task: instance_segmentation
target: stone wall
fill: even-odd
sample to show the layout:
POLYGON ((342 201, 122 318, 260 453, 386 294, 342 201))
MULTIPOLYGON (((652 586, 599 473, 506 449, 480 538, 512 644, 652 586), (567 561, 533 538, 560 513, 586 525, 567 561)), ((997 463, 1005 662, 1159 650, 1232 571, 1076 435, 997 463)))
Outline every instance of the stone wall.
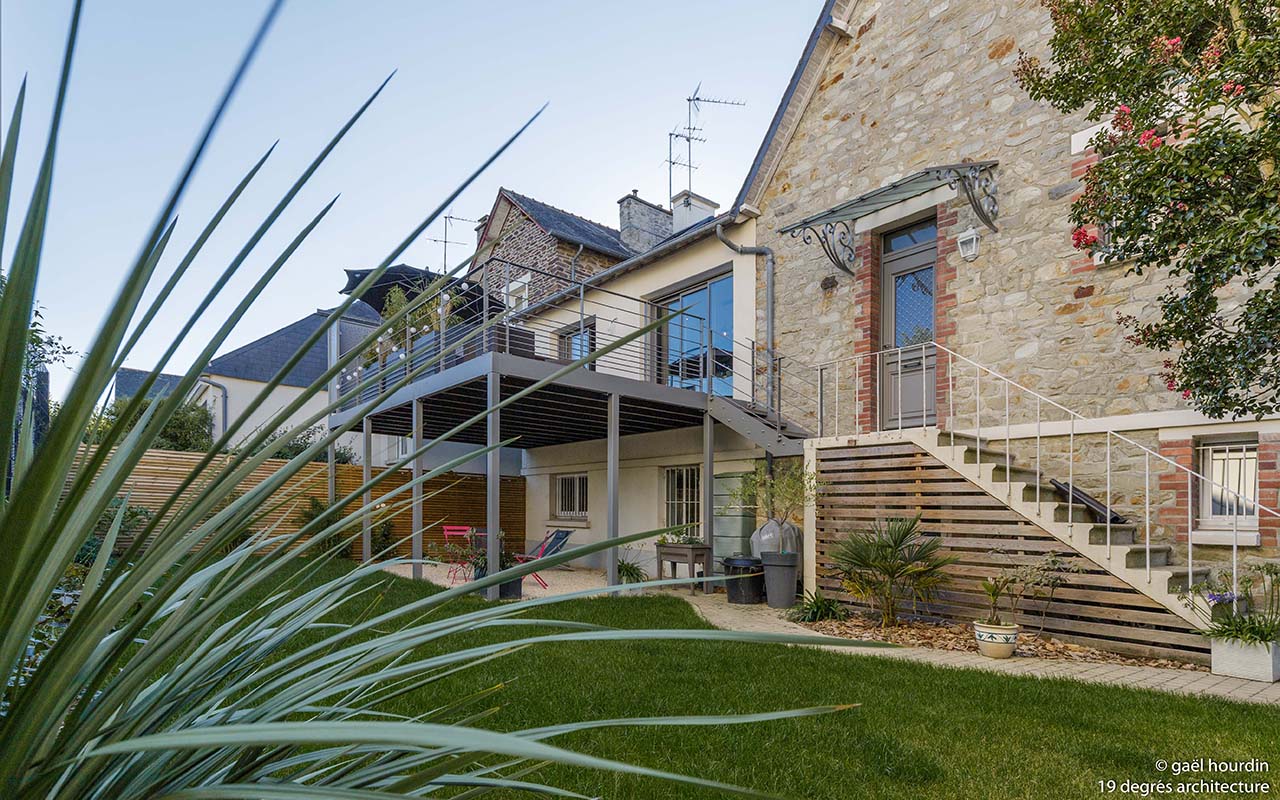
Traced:
POLYGON ((546 232, 520 210, 503 200, 497 213, 505 215, 495 245, 480 266, 488 265, 487 285, 495 292, 502 293, 510 282, 520 279, 529 271, 530 303, 535 302, 570 286, 570 268, 579 280, 614 265, 618 259, 584 248, 574 261, 579 246, 559 239, 546 232), (524 266, 534 268, 527 271, 524 266))
POLYGON ((777 251, 777 350, 788 358, 812 365, 878 348, 868 322, 878 317, 879 281, 869 242, 859 242, 858 278, 837 270, 816 247, 776 232, 785 225, 929 166, 972 160, 998 160, 999 233, 986 230, 963 201, 946 204, 952 233, 975 225, 983 236, 980 255, 971 263, 940 247, 937 303, 939 336, 960 352, 1090 416, 1184 407, 1180 397, 1167 391, 1156 374, 1163 359, 1126 343, 1115 321, 1116 312, 1140 313, 1160 292, 1159 280, 1127 275, 1123 266, 1096 266, 1071 248, 1068 214, 1072 197, 1079 191, 1080 157, 1070 154, 1070 135, 1089 126, 1081 115, 1066 117, 1028 98, 1011 76, 1018 49, 1041 54, 1050 31, 1049 15, 1036 3, 907 1, 864 5, 851 23, 856 35, 838 43, 792 141, 762 196, 759 240, 777 251))

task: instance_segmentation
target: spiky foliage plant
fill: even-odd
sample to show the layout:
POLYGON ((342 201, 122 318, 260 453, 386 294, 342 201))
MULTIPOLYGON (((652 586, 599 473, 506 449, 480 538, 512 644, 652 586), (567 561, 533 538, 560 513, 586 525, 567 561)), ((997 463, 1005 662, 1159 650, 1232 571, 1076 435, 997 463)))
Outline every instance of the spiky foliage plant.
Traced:
POLYGON ((896 626, 899 606, 910 603, 914 612, 919 602, 930 602, 949 579, 945 567, 955 562, 956 558, 940 554, 941 540, 937 537, 926 537, 919 533, 919 516, 912 518, 892 518, 885 521, 876 521, 869 530, 855 533, 839 542, 831 556, 846 591, 867 602, 880 614, 882 627, 896 626))
MULTIPOLYGON (((0 473, 14 476, 0 503, 0 789, 3 797, 132 800, 136 798, 289 798, 471 796, 506 787, 577 796, 536 782, 535 768, 546 762, 669 778, 690 785, 746 791, 558 748, 550 740, 573 731, 629 725, 715 725, 826 713, 825 707, 737 716, 593 721, 499 733, 479 726, 486 714, 467 707, 469 698, 442 697, 438 705, 410 718, 381 709, 384 702, 525 647, 589 641, 683 639, 805 642, 821 639, 701 630, 621 630, 537 618, 537 609, 562 597, 491 606, 453 617, 437 613, 455 597, 642 537, 644 533, 574 549, 347 624, 333 621, 331 612, 362 600, 360 583, 382 567, 368 562, 330 581, 316 581, 317 567, 346 548, 342 534, 373 513, 359 498, 435 445, 428 443, 337 500, 335 507, 354 509, 335 518, 320 515, 289 535, 263 522, 287 504, 293 517, 301 498, 285 490, 287 483, 382 400, 432 368, 451 348, 406 372, 258 484, 243 481, 285 443, 332 414, 324 387, 369 346, 354 347, 254 432, 231 424, 115 560, 110 559, 128 505, 118 508, 64 628, 50 636, 38 622, 74 558, 143 455, 179 408, 207 363, 272 278, 334 206, 325 203, 236 303, 168 396, 146 405, 132 399, 90 450, 80 444, 97 402, 214 231, 266 163, 271 151, 253 163, 162 282, 154 274, 171 255, 176 210, 223 113, 280 8, 272 5, 149 228, 46 436, 38 443, 16 421, 53 179, 53 166, 82 9, 75 3, 50 128, 0 300, 0 443, 18 440, 16 449, 0 445, 0 473), (511 638, 482 645, 451 643, 480 628, 507 630, 511 638), (33 638, 43 642, 38 657, 28 657, 33 638), (302 407, 318 398, 322 408, 308 415, 302 407), (271 597, 251 603, 267 586, 271 597)), ((306 183, 374 102, 380 86, 328 142, 251 234, 172 338, 156 364, 165 365, 306 183)), ((301 358, 475 177, 479 169, 406 236, 322 326, 299 347, 239 417, 249 420, 301 358)), ((25 87, 19 94, 0 158, 0 244, 7 213, 25 87)), ((442 440, 664 323, 665 319, 607 346, 460 424, 442 440)), ((415 483, 384 493, 378 502, 402 508, 415 483)), ((469 454, 420 476, 424 483, 476 456, 469 454)), ((370 333, 370 342, 404 318, 395 315, 370 333)), ((157 365, 136 394, 143 399, 160 374, 157 365)), ((480 169, 504 152, 512 136, 480 169)), ((375 387, 376 375, 355 390, 375 387)))

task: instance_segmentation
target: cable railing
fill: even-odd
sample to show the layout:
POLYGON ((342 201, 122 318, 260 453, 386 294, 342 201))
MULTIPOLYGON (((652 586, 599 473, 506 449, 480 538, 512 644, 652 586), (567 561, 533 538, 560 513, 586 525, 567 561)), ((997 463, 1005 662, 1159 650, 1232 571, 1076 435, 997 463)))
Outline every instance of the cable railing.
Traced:
POLYGON ((639 337, 585 367, 592 371, 730 398, 750 408, 781 432, 786 427, 792 436, 810 433, 816 420, 817 390, 812 369, 765 351, 749 338, 734 338, 731 330, 714 330, 705 317, 687 309, 673 311, 653 302, 530 267, 494 258, 469 280, 455 282, 420 304, 409 325, 378 340, 358 364, 339 377, 335 390, 344 411, 370 399, 386 386, 433 360, 437 362, 420 373, 424 379, 486 353, 502 353, 561 364, 569 363, 651 324, 663 314, 676 315, 650 336, 639 337), (805 426, 798 432, 790 422, 805 426))
MULTIPOLYGON (((1280 519, 1280 512, 1258 503, 1257 470, 1253 469, 1253 487, 1246 486, 1247 469, 1225 469, 1226 485, 1098 421, 1087 417, 1000 373, 933 341, 865 353, 818 365, 817 435, 824 436, 932 428, 954 448, 958 440, 974 447, 977 464, 993 463, 1004 468, 1004 481, 1011 496, 1015 480, 1014 451, 1020 449, 1031 464, 1022 483, 1033 482, 1035 507, 1041 510, 1042 493, 1047 472, 1066 477, 1067 528, 1072 532, 1084 507, 1083 482, 1105 498, 1105 520, 1096 524, 1104 527, 1107 559, 1111 559, 1114 527, 1132 523, 1135 537, 1141 534, 1147 581, 1152 579, 1153 504, 1160 520, 1186 526, 1186 586, 1195 584, 1196 499, 1209 496, 1230 525, 1230 567, 1233 607, 1239 596, 1239 552, 1242 526, 1256 525, 1263 515, 1280 519), (1186 503, 1185 519, 1172 520, 1167 507, 1171 500, 1186 503), (1141 523, 1117 522, 1116 507, 1122 507, 1141 523), (1003 438, 1003 452, 989 449, 1003 438), (1095 441, 1085 442, 1086 437, 1103 437, 1100 448, 1095 441), (1155 493, 1152 487, 1153 464, 1157 471, 1155 493), (1099 454, 1104 465, 1098 470, 1095 459, 1099 454)), ((1238 445, 1241 464, 1247 454, 1246 445, 1238 445)), ((1234 458, 1228 446, 1224 458, 1234 458)))

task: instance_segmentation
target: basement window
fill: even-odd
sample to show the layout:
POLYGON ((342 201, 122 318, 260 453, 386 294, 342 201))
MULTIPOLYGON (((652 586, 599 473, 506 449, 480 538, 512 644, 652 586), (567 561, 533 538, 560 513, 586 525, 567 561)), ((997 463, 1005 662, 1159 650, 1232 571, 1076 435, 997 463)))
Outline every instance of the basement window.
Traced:
POLYGON ((700 466, 680 466, 665 469, 665 482, 666 526, 669 527, 699 523, 701 519, 700 510, 700 466))
POLYGON ((1239 544, 1257 544, 1258 508, 1258 446, 1256 441, 1237 440, 1233 441, 1201 441, 1196 444, 1197 465, 1200 473, 1208 479, 1198 489, 1198 516, 1195 542, 1209 544, 1230 544, 1235 530, 1248 531, 1247 535, 1240 538, 1239 544))
POLYGON ((588 513, 588 477, 586 473, 559 475, 554 477, 552 516, 557 519, 584 519, 588 513))

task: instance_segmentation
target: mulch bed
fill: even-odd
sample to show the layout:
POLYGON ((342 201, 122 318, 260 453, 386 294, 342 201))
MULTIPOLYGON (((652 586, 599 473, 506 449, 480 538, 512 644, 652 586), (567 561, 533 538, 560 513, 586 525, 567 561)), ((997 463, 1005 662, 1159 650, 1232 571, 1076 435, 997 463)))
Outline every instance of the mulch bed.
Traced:
MULTIPOLYGON (((978 652, 971 625, 956 623, 900 620, 895 628, 881 629, 878 620, 854 614, 844 620, 804 623, 805 627, 824 635, 861 640, 884 641, 906 646, 953 651, 978 652)), ((1090 647, 1064 642, 1049 636, 1024 631, 1020 634, 1015 656, 1081 662, 1106 663, 1208 672, 1208 667, 1174 660, 1130 657, 1090 647)))

